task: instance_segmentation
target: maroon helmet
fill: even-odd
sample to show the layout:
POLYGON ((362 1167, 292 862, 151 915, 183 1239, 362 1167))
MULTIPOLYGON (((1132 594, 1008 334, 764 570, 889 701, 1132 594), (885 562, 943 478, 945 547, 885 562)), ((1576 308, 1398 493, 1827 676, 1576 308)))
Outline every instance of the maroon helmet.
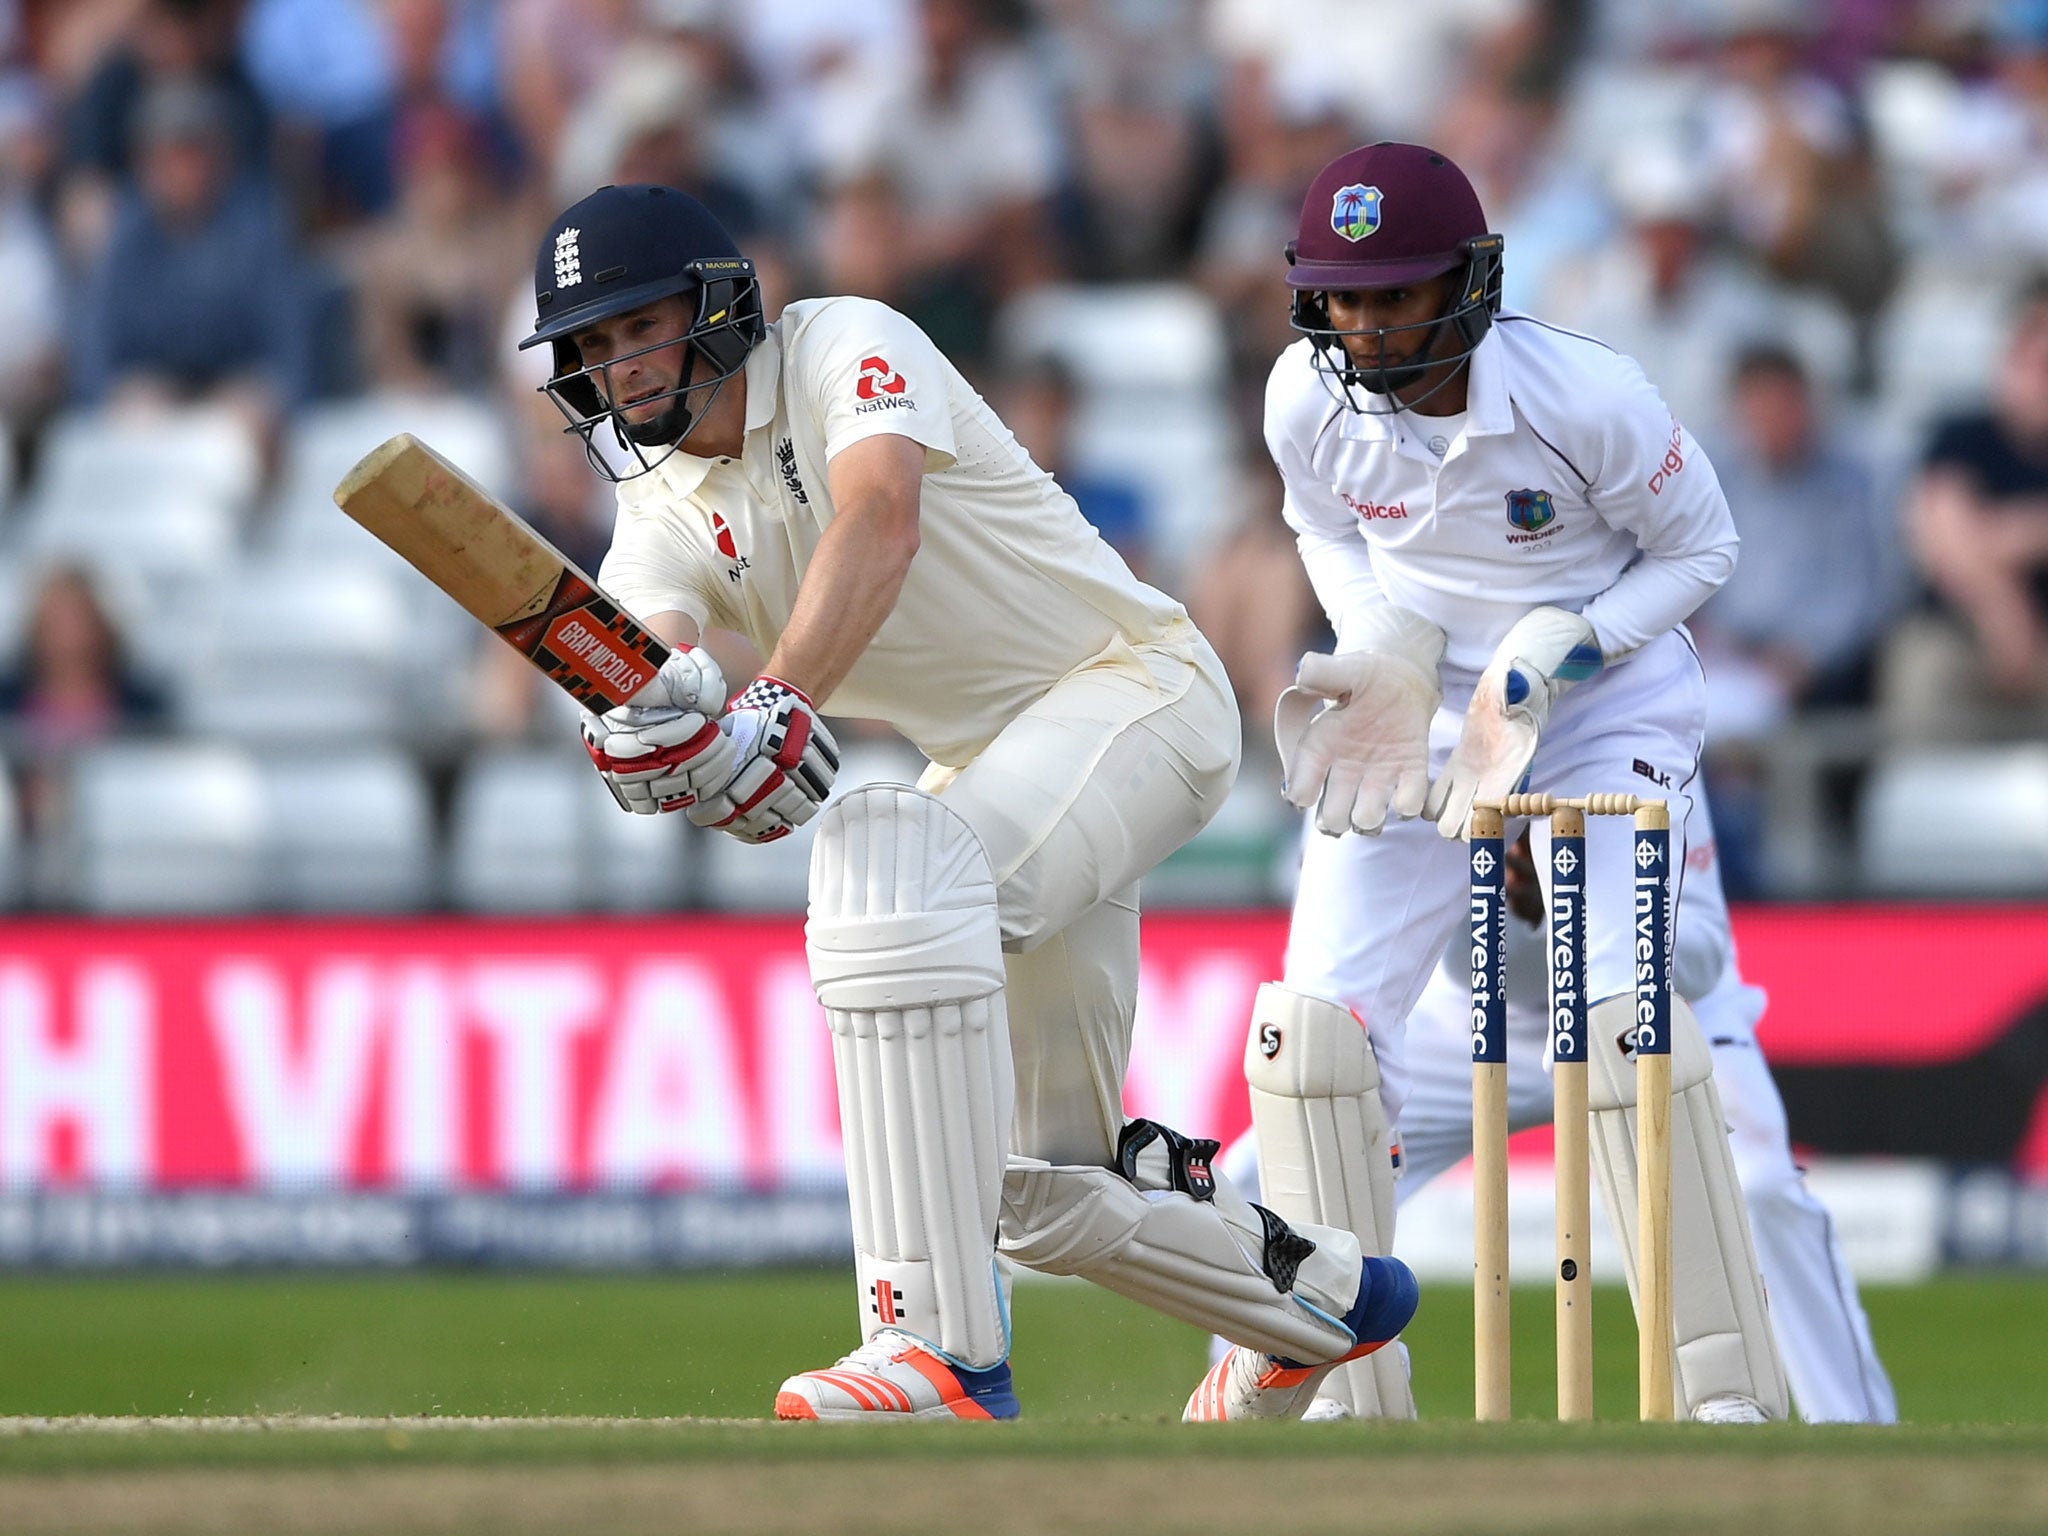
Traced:
POLYGON ((1286 245, 1293 325, 1315 342, 1317 367, 1333 380, 1353 410, 1370 409, 1351 392, 1356 388, 1391 397, 1438 364, 1465 360, 1478 347, 1500 305, 1502 238, 1489 230, 1477 196, 1465 175, 1450 159, 1421 145, 1382 142, 1349 151, 1326 166, 1313 181, 1304 202, 1297 238, 1286 245), (1391 368, 1360 368, 1352 362, 1330 320, 1327 293, 1415 285, 1452 272, 1462 273, 1441 315, 1418 326, 1390 327, 1380 337, 1425 326, 1431 331, 1418 358, 1391 368))

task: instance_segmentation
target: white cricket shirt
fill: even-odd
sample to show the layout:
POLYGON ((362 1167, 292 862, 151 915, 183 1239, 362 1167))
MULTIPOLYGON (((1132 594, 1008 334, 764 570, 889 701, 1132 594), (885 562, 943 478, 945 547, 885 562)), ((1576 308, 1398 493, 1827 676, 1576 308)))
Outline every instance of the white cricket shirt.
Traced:
POLYGON ((885 721, 941 766, 965 766, 1014 718, 1064 677, 1090 662, 1113 663, 1135 644, 1192 636, 1183 608, 1138 579, 917 326, 883 304, 862 298, 825 298, 789 305, 745 363, 747 398, 743 452, 737 460, 711 460, 680 452, 618 488, 619 519, 599 583, 635 614, 681 611, 700 624, 742 632, 766 657, 787 624, 803 574, 834 511, 826 470, 831 459, 853 442, 884 433, 908 437, 926 448, 918 550, 893 611, 823 710, 885 721))
POLYGON ((1268 380, 1264 433, 1285 485, 1284 512, 1342 649, 1367 606, 1386 600, 1437 623, 1447 635, 1446 667, 1473 673, 1483 669, 1510 626, 1537 605, 1583 612, 1611 663, 1684 621, 1732 572, 1738 536, 1713 468, 1634 361, 1593 340, 1518 314, 1500 314, 1470 362, 1467 411, 1440 457, 1428 442, 1448 420, 1406 412, 1371 416, 1347 409, 1311 365, 1312 343, 1305 338, 1282 352, 1268 380))

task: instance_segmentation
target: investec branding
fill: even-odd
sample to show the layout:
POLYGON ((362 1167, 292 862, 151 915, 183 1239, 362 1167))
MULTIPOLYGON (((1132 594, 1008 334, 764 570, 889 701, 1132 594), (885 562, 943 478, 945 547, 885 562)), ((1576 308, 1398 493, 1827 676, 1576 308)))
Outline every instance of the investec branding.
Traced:
POLYGON ((1552 1008, 1551 1031, 1554 1058, 1579 1055, 1583 1052, 1576 1023, 1580 1001, 1578 982, 1578 954, 1582 941, 1578 919, 1582 909, 1582 886, 1563 883, 1554 872, 1550 923, 1550 957, 1552 972, 1552 1008))
POLYGON ((1496 999, 1505 997, 1505 949, 1494 942, 1494 925, 1500 921, 1498 890, 1473 889, 1470 899, 1471 950, 1471 1009, 1470 1020, 1472 1055, 1475 1060, 1486 1059, 1488 1020, 1496 999))
POLYGON ((622 697, 637 691, 652 674, 650 669, 613 649, 606 634, 592 627, 575 613, 558 621, 549 634, 550 646, 560 654, 574 658, 590 676, 612 688, 622 697))
POLYGON ((1637 873, 1634 887, 1635 1043, 1638 1052, 1659 1050, 1665 1044, 1658 1039, 1661 937, 1657 932, 1660 903, 1658 886, 1664 876, 1661 860, 1654 860, 1655 868, 1645 866, 1646 852, 1654 858, 1654 845, 1646 839, 1637 842, 1637 873))

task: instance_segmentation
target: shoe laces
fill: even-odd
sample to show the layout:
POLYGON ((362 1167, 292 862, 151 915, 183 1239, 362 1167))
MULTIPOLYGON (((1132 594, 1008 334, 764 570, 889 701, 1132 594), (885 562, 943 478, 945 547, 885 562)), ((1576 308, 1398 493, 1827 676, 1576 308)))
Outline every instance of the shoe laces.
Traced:
POLYGON ((860 1346, 842 1358, 838 1363, 841 1368, 853 1367, 877 1372, 917 1346, 916 1341, 895 1330, 885 1329, 879 1331, 860 1346))

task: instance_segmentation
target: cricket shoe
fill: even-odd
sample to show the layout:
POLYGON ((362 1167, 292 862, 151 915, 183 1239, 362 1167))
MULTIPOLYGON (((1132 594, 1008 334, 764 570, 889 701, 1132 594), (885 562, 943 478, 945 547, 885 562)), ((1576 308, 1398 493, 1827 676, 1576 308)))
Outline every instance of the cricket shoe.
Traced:
POLYGON ((1186 1423, 1301 1418, 1317 1396, 1317 1389, 1335 1365, 1367 1356, 1394 1339, 1413 1317, 1420 1298, 1415 1274, 1398 1259, 1366 1256, 1357 1300, 1343 1321, 1356 1341, 1349 1351, 1328 1362, 1307 1364, 1236 1345, 1210 1369, 1187 1403, 1182 1416, 1186 1423))
POLYGON ((777 1419, 855 1422, 901 1422, 930 1419, 1014 1419, 1020 1413, 1007 1360, 982 1371, 954 1365, 919 1340, 895 1329, 883 1329, 831 1368, 806 1372, 783 1382, 774 1406, 777 1419))
POLYGON ((1769 1422, 1769 1417, 1758 1402, 1740 1394, 1727 1393, 1707 1397, 1695 1406, 1690 1416, 1694 1422, 1709 1424, 1761 1424, 1769 1422))

